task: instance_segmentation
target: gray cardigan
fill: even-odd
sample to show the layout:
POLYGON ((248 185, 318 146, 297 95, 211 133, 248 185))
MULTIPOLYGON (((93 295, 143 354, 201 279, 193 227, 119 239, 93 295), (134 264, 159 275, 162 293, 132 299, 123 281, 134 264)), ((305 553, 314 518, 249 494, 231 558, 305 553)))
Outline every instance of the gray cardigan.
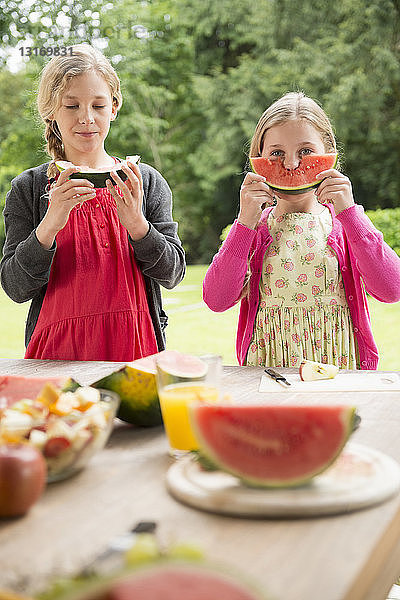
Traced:
MULTIPOLYGON (((56 251, 56 241, 49 250, 43 249, 36 236, 36 228, 45 215, 48 205, 48 188, 47 169, 49 162, 26 170, 12 180, 10 190, 7 194, 3 213, 5 222, 6 239, 0 264, 0 277, 2 286, 9 297, 19 303, 32 300, 27 319, 25 333, 25 345, 27 346, 35 328, 46 290, 53 258, 56 251)), ((134 250, 135 258, 144 276, 149 308, 155 331, 159 351, 165 348, 165 328, 167 324, 167 316, 162 307, 160 285, 170 289, 177 285, 183 278, 185 273, 185 254, 177 233, 177 223, 172 220, 172 193, 167 183, 157 170, 147 164, 139 163, 142 176, 144 191, 143 212, 150 225, 150 229, 143 239, 137 241, 129 240, 134 250)))

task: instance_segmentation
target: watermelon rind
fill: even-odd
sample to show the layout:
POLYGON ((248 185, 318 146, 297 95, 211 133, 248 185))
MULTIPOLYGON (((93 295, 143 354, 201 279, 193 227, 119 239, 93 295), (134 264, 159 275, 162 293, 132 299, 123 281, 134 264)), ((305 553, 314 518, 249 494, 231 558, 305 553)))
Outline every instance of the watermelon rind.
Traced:
MULTIPOLYGON (((115 168, 106 168, 106 170, 93 170, 82 172, 74 173, 70 175, 70 179, 86 179, 92 183, 95 188, 106 188, 106 180, 109 179, 113 184, 113 180, 111 178, 111 171, 115 168)), ((67 165, 68 161, 56 161, 55 163, 57 167, 60 172, 64 171, 67 165)), ((123 182, 127 179, 127 176, 123 170, 119 169, 116 172, 123 182)), ((133 156, 129 159, 139 159, 139 156, 133 156)))
MULTIPOLYGON (((250 157, 250 162, 253 172, 257 173, 266 177, 266 183, 272 190, 290 195, 294 195, 301 194, 316 188, 321 184, 323 180, 312 177, 310 180, 307 175, 307 169, 311 168, 307 163, 311 160, 324 163, 321 167, 318 172, 336 167, 338 160, 338 153, 329 153, 324 155, 306 155, 301 161, 297 168, 292 170, 285 169, 280 160, 269 161, 269 159, 262 157, 250 157), (281 176, 287 178, 299 176, 305 178, 307 181, 300 185, 286 185, 280 184, 273 180, 272 171, 280 168, 281 176)), ((315 173, 315 169, 312 171, 315 173)))
MULTIPOLYGON (((341 439, 331 453, 329 458, 312 470, 305 469, 301 475, 294 477, 271 478, 266 476, 262 478, 250 475, 245 469, 237 467, 230 457, 222 456, 220 451, 214 447, 209 432, 199 425, 198 413, 205 410, 210 412, 227 409, 230 413, 229 426, 234 430, 240 420, 240 412, 244 405, 221 405, 215 406, 194 404, 189 407, 189 411, 192 428, 199 445, 199 456, 197 460, 201 463, 209 464, 209 470, 216 469, 235 475, 245 486, 260 488, 277 488, 296 487, 308 484, 313 478, 326 470, 340 455, 350 436, 359 426, 360 418, 357 414, 355 407, 341 406, 341 418, 343 430, 341 439)), ((255 457, 260 452, 255 443, 253 450, 255 457)), ((237 442, 240 443, 241 433, 239 428, 237 442)), ((225 434, 222 429, 217 437, 221 437, 225 434)), ((249 454, 248 459, 249 466, 252 458, 249 454)), ((263 409, 268 410, 268 406, 264 405, 263 409)), ((320 443, 324 443, 323 435, 320 443)), ((288 461, 292 458, 288 454, 288 461)), ((314 407, 302 407, 306 409, 314 407)), ((290 408, 287 404, 286 408, 290 408)))

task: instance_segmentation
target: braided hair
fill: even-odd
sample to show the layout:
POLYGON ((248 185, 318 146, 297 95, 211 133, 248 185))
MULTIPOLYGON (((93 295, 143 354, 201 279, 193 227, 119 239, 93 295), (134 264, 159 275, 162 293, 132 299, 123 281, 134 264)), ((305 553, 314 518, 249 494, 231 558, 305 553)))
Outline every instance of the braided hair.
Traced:
POLYGON ((40 116, 45 125, 44 136, 46 142, 45 147, 46 152, 51 158, 47 171, 47 176, 51 179, 57 175, 58 170, 55 164, 55 160, 66 160, 65 151, 60 131, 54 118, 54 114, 61 104, 61 98, 73 77, 90 71, 94 71, 102 75, 109 86, 113 104, 118 111, 122 104, 122 97, 119 78, 108 59, 98 50, 87 44, 83 43, 71 46, 71 54, 64 56, 54 56, 43 68, 38 86, 37 105, 40 116))

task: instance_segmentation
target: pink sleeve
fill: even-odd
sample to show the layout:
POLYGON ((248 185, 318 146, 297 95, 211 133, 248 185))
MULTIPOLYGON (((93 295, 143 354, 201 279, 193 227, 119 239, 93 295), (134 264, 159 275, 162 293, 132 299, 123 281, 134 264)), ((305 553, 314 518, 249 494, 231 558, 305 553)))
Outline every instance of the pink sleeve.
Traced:
POLYGON ((363 207, 359 205, 354 205, 337 214, 337 219, 341 222, 346 234, 350 250, 356 262, 356 266, 365 284, 366 291, 381 302, 396 302, 400 300, 400 257, 384 241, 382 232, 377 230, 365 213, 363 207))
POLYGON ((233 306, 238 300, 241 294, 245 277, 248 267, 248 258, 252 243, 256 235, 256 231, 238 223, 237 219, 232 226, 226 239, 218 252, 214 257, 212 262, 207 271, 203 283, 203 298, 208 307, 215 312, 222 312, 233 306))

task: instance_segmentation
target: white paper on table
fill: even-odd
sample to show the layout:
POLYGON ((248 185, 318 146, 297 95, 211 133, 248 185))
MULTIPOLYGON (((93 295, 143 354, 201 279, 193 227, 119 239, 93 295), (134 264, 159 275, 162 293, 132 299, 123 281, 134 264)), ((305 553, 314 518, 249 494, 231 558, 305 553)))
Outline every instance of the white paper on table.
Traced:
POLYGON ((400 391, 400 377, 398 373, 390 372, 385 373, 373 372, 360 372, 354 373, 338 373, 335 378, 322 380, 308 381, 301 381, 299 374, 284 374, 284 377, 292 384, 289 386, 277 382, 266 374, 262 375, 259 388, 260 392, 310 392, 335 391, 400 391))

